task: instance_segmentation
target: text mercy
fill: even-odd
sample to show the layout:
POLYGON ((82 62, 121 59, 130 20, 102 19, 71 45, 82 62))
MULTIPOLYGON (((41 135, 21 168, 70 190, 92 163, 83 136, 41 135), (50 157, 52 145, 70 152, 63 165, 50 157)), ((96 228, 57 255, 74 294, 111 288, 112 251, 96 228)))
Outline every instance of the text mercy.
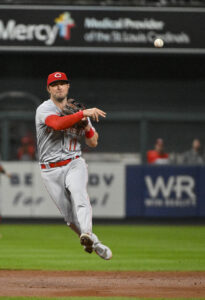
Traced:
POLYGON ((9 20, 6 25, 4 24, 2 20, 0 20, 0 39, 5 40, 9 40, 28 41, 37 40, 41 42, 43 42, 47 45, 51 45, 55 42, 59 29, 57 25, 40 24, 36 25, 37 24, 27 24, 29 25, 21 24, 16 24, 16 20, 9 20))

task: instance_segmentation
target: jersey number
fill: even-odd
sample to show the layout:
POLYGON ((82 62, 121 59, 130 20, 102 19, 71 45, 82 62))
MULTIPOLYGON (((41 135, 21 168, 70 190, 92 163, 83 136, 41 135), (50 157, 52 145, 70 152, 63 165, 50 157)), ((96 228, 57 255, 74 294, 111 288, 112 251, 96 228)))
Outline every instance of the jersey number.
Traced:
POLYGON ((70 139, 69 150, 70 151, 75 151, 77 142, 77 140, 75 137, 74 139, 70 139))

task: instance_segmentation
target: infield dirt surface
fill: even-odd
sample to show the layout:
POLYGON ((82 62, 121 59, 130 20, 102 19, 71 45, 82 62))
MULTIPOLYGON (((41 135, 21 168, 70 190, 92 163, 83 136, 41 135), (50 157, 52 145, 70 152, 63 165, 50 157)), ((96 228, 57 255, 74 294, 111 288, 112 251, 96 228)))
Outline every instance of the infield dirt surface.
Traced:
POLYGON ((15 270, 0 270, 0 296, 28 296, 51 297, 80 296, 98 296, 109 297, 113 296, 136 297, 151 297, 158 298, 162 297, 173 298, 194 298, 200 298, 205 297, 205 271, 190 272, 160 271, 162 272, 136 271, 61 271, 39 271, 25 270, 21 271, 15 270))

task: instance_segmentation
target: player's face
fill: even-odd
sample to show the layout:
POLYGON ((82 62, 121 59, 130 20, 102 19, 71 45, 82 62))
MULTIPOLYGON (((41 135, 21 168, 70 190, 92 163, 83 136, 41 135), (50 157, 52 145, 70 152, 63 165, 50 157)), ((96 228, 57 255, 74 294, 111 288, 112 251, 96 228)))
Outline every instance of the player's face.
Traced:
POLYGON ((61 102, 67 97, 70 85, 66 82, 62 81, 56 81, 48 86, 48 92, 50 93, 51 97, 51 99, 53 99, 59 102, 61 102))

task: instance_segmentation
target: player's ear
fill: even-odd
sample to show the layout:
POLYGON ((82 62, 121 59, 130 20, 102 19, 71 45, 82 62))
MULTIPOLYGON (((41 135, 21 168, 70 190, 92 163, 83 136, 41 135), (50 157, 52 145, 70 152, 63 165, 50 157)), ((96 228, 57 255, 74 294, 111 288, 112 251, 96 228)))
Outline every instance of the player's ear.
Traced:
POLYGON ((47 91, 50 95, 50 88, 51 87, 47 86, 47 91))

